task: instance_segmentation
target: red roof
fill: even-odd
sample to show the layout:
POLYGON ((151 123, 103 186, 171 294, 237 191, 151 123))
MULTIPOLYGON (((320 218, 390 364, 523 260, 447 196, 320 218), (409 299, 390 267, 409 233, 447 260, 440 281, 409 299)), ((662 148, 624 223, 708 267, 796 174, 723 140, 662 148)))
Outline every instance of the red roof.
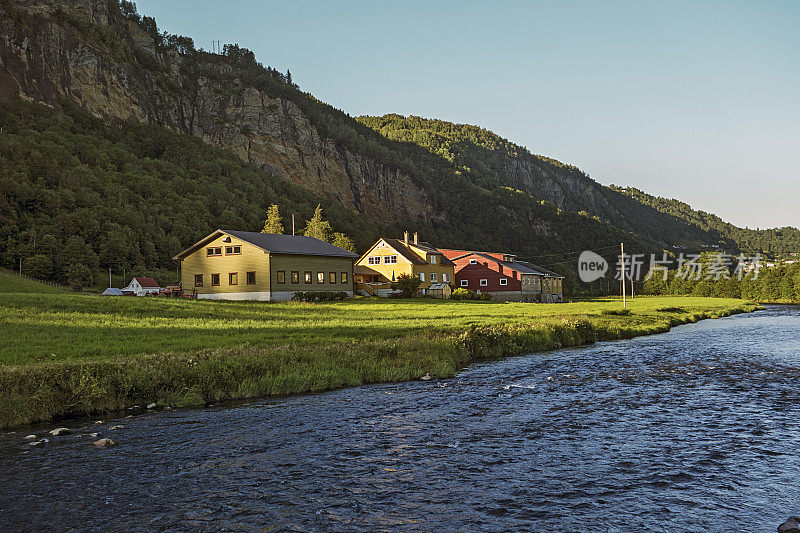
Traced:
POLYGON ((160 285, 151 277, 136 277, 134 278, 142 288, 160 288, 160 285))

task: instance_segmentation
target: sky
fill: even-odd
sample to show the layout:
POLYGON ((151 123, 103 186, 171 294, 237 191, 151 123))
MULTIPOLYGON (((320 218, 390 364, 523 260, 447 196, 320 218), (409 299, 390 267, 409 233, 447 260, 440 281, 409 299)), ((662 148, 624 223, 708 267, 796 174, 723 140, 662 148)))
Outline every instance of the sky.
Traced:
POLYGON ((291 73, 295 82, 321 100, 354 116, 398 113, 479 125, 537 153, 574 164, 600 183, 636 187, 655 195, 676 198, 744 227, 800 226, 800 1, 577 1, 561 2, 383 1, 137 0, 138 13, 155 17, 161 30, 194 38, 195 46, 210 50, 215 40, 251 48, 260 62, 291 73))

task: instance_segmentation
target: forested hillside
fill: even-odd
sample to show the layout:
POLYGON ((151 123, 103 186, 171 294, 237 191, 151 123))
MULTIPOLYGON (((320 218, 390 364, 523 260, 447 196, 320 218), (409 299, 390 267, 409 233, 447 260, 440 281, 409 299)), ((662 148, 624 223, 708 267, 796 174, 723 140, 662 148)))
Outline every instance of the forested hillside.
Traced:
POLYGON ((412 116, 391 114, 380 117, 357 117, 358 121, 381 133, 386 138, 418 146, 454 165, 458 172, 485 187, 503 185, 522 190, 535 197, 550 201, 562 209, 584 213, 656 241, 667 247, 677 246, 695 248, 716 244, 729 251, 753 253, 760 251, 780 253, 800 250, 800 231, 794 228, 782 228, 771 230, 752 230, 739 228, 711 214, 692 210, 686 203, 649 196, 638 190, 604 186, 596 182, 578 168, 541 155, 536 155, 488 130, 480 127, 412 116))
MULTIPOLYGON (((218 227, 260 230, 270 204, 279 204, 285 223, 292 212, 298 215, 298 229, 309 219, 318 203, 335 230, 348 234, 361 252, 381 234, 399 235, 403 226, 375 223, 329 199, 317 195, 243 161, 226 150, 209 146, 196 137, 133 121, 112 126, 69 104, 58 110, 19 100, 0 104, 0 192, 0 254, 4 267, 16 269, 22 258, 24 272, 39 277, 65 281, 71 269, 86 267, 97 275, 99 269, 170 272, 175 268, 170 256, 218 227)), ((505 189, 488 191, 472 186, 472 200, 450 204, 449 216, 423 234, 444 246, 462 246, 519 250, 520 255, 537 256, 546 250, 552 253, 562 246, 577 249, 627 240, 649 250, 642 242, 609 226, 573 213, 560 212, 550 204, 534 200, 528 195, 505 189)))
POLYGON ((790 253, 800 253, 800 230, 793 227, 788 227, 759 230, 738 227, 726 222, 716 215, 699 210, 692 209, 690 205, 679 200, 652 196, 638 189, 611 186, 610 188, 632 198, 641 203, 705 231, 716 232, 735 242, 740 249, 752 252, 764 252, 770 255, 782 255, 790 253))

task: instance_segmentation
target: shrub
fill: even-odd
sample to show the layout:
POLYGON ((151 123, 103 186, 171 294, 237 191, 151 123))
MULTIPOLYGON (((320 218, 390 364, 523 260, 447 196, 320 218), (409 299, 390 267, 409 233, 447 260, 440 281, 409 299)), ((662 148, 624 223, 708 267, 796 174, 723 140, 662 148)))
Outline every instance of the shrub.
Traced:
POLYGON ((406 274, 401 274, 391 285, 392 290, 399 291, 402 297, 409 298, 414 296, 417 292, 422 282, 419 278, 406 274))
POLYGON ((490 293, 478 293, 474 291, 468 289, 462 288, 456 288, 451 295, 451 299, 456 300, 466 300, 487 301, 491 301, 492 297, 490 293))

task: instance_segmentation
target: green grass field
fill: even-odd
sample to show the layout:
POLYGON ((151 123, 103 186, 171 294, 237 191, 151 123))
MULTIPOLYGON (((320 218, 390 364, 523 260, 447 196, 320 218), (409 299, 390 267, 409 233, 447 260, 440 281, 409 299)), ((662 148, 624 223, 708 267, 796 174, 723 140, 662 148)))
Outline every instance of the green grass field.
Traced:
POLYGON ((317 391, 364 383, 415 379, 426 373, 449 377, 470 361, 666 331, 673 325, 750 310, 756 307, 740 300, 678 297, 637 298, 629 303, 630 315, 613 314, 622 304, 612 299, 566 304, 507 304, 461 301, 364 299, 322 304, 201 301, 158 298, 106 297, 70 293, 32 282, 7 283, 8 273, 0 274, 0 320, 4 341, 0 346, 0 426, 13 426, 66 414, 82 414, 156 402, 175 406, 196 405, 223 399, 317 391))

